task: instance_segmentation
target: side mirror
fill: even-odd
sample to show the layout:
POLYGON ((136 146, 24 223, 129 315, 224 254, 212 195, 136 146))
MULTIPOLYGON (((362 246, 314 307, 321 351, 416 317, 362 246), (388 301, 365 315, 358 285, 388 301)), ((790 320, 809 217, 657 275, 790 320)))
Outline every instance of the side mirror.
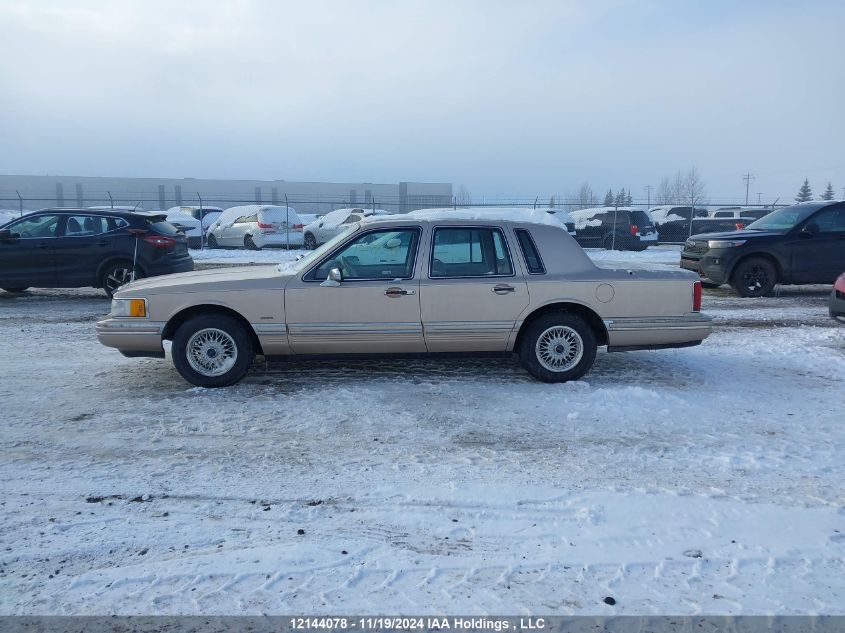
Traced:
POLYGON ((328 276, 325 281, 320 284, 321 286, 326 287, 340 287, 342 280, 342 273, 339 268, 334 267, 329 270, 328 276))

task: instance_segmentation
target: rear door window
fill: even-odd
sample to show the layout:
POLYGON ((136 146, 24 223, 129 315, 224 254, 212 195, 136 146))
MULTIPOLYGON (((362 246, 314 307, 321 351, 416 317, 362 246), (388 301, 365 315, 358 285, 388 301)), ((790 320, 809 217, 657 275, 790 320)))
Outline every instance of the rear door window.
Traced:
POLYGON ((110 231, 108 218, 100 216, 75 215, 68 217, 65 226, 65 236, 72 237, 88 237, 102 234, 110 231))
POLYGON ((432 258, 430 265, 430 278, 501 276, 513 276, 513 267, 502 230, 495 228, 462 228, 435 228, 433 243, 432 258))

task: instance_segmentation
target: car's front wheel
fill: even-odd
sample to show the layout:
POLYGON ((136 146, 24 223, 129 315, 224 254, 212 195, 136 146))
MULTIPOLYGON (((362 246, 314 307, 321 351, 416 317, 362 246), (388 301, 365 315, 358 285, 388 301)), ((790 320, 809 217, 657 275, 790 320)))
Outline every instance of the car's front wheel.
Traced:
POLYGON ((210 248, 215 249, 213 248, 218 248, 218 243, 216 238, 213 234, 209 234, 207 237, 207 246, 210 248))
POLYGON ((545 382, 564 382, 578 379, 588 372, 595 360, 597 345, 595 334, 589 324, 580 315, 561 311, 543 315, 531 322, 521 339, 518 352, 523 366, 536 378, 545 382))
POLYGON ((304 247, 309 250, 313 250, 317 248, 317 243, 315 238, 312 233, 306 233, 304 236, 304 247))
POLYGON ((731 285, 738 294, 743 297, 759 297, 764 296, 771 292, 777 282, 777 269, 770 260, 762 257, 751 257, 740 262, 736 267, 731 278, 731 285))
POLYGON ((253 362, 255 354, 252 339, 241 324, 230 316, 216 314, 193 317, 181 325, 175 333, 171 350, 174 366, 182 377, 191 384, 202 387, 223 387, 237 383, 246 375, 253 362))
POLYGON ((133 276, 133 267, 131 262, 116 262, 108 266, 104 271, 101 278, 101 287, 109 298, 122 286, 132 281, 143 277, 143 272, 136 268, 133 276))

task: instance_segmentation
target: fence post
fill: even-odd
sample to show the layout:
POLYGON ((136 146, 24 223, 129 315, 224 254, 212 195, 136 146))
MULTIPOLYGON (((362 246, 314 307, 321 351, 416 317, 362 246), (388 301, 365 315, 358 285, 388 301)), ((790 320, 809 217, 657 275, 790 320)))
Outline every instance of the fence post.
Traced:
POLYGON ((286 192, 285 195, 286 217, 286 248, 289 252, 290 248, 290 232, 289 213, 288 198, 286 192))
POLYGON ((114 207, 112 195, 111 195, 110 191, 107 191, 108 196, 110 200, 110 206, 113 210, 114 207))
POLYGON ((21 217, 23 214, 23 200, 18 190, 15 190, 16 193, 19 200, 19 213, 21 217))
POLYGON ((618 211, 618 204, 614 208, 614 221, 612 239, 612 246, 611 250, 615 251, 616 250, 615 246, 616 238, 617 227, 618 211))

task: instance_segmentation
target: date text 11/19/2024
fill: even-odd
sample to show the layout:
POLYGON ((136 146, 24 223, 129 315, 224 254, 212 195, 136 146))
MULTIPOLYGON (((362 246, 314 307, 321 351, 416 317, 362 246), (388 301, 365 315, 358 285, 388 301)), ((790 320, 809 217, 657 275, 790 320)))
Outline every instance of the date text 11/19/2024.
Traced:
POLYGON ((322 630, 327 631, 360 630, 367 631, 399 629, 404 630, 428 630, 437 629, 441 630, 474 631, 485 630, 497 632, 503 631, 540 630, 545 629, 545 620, 541 618, 524 617, 504 618, 474 617, 414 617, 365 616, 356 618, 334 617, 294 617, 288 621, 292 630, 322 630))

